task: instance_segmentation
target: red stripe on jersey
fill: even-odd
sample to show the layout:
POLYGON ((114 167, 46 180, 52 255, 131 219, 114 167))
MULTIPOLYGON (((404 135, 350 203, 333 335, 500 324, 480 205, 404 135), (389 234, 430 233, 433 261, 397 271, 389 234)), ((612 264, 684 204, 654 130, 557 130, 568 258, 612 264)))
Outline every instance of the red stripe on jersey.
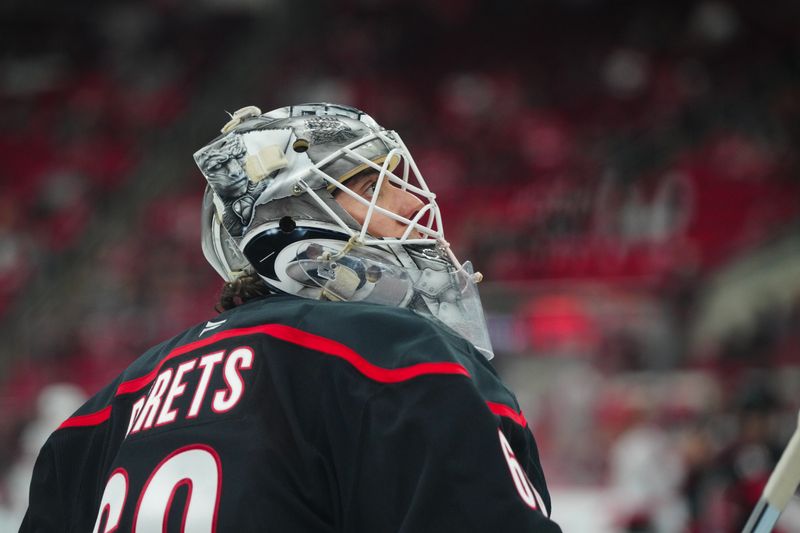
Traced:
POLYGON ((138 378, 124 382, 117 388, 116 395, 126 394, 139 391, 153 381, 166 361, 189 352, 228 338, 259 334, 263 334, 323 353, 344 359, 367 377, 376 381, 387 383, 403 381, 427 374, 459 374, 469 377, 468 371, 460 364, 447 362, 437 363, 423 363, 395 369, 387 369, 374 365, 346 346, 333 340, 306 332, 292 327, 278 324, 267 324, 253 327, 226 330, 215 334, 205 339, 184 345, 173 350, 149 373, 138 378))
POLYGON ((71 427, 84 427, 98 425, 108 420, 111 413, 111 407, 110 405, 97 412, 84 415, 80 415, 69 418, 63 422, 57 429, 61 429, 71 427))
POLYGON ((463 375, 470 378, 469 372, 461 364, 448 362, 430 363, 420 363, 405 367, 393 369, 388 369, 374 365, 346 346, 330 339, 312 334, 298 329, 283 325, 273 324, 264 327, 269 328, 268 334, 276 338, 345 360, 353 366, 361 373, 372 380, 384 383, 392 383, 404 381, 423 375, 438 374, 463 375))
POLYGON ((506 417, 523 427, 527 427, 527 422, 524 416, 521 412, 517 412, 508 406, 498 403, 486 401, 487 405, 492 413, 497 415, 506 417))
MULTIPOLYGON (((450 362, 420 363, 405 367, 389 369, 374 365, 350 348, 336 341, 288 326, 277 324, 267 324, 252 327, 235 329, 219 332, 206 338, 175 348, 166 355, 153 370, 138 378, 126 381, 118 385, 116 396, 136 392, 144 388, 152 382, 168 360, 226 339, 256 334, 263 334, 322 353, 343 359, 365 376, 375 381, 386 383, 401 382, 425 375, 460 375, 471 377, 466 368, 459 364, 450 362)), ((95 413, 74 417, 65 421, 59 428, 96 425, 106 421, 110 417, 111 405, 95 413)), ((487 402, 490 410, 495 414, 507 417, 524 427, 528 424, 523 415, 502 404, 487 402)))

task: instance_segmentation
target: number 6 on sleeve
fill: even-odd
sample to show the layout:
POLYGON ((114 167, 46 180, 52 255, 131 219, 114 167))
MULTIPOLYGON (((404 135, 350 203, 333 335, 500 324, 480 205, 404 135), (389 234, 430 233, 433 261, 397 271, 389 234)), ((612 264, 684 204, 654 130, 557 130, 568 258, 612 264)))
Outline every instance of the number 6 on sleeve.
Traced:
POLYGON ((524 470, 517 460, 512 448, 502 431, 498 429, 498 433, 503 453, 509 467, 510 472, 516 488, 520 496, 527 505, 535 510, 539 509, 541 512, 546 513, 541 497, 531 483, 528 478, 524 470))

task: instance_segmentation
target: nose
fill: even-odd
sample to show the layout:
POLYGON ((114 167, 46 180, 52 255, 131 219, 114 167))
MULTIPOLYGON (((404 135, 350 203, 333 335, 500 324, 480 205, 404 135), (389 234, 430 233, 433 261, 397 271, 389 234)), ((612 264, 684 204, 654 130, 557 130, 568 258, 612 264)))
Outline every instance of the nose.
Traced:
POLYGON ((424 205, 420 198, 406 190, 395 188, 396 192, 396 208, 394 211, 398 214, 406 218, 411 219, 424 205))
POLYGON ((230 158, 227 163, 227 167, 228 173, 231 177, 238 179, 246 176, 245 170, 238 160, 233 158, 230 158))

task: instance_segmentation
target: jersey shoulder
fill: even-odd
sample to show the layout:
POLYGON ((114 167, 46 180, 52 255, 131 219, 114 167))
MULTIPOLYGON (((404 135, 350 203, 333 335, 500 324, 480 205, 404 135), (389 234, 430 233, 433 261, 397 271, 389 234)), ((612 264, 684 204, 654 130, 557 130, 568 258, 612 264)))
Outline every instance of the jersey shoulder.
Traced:
POLYGON ((304 334, 318 338, 321 347, 327 341, 345 346, 353 350, 373 364, 390 367, 429 362, 464 362, 482 357, 469 342, 442 324, 422 316, 408 309, 361 302, 336 302, 312 300, 289 296, 267 298, 233 310, 229 316, 220 315, 220 319, 228 318, 229 328, 242 328, 268 324, 283 324, 288 332, 295 330, 298 336, 304 334))
POLYGON ((501 380, 491 363, 469 342, 442 324, 407 309, 359 302, 331 302, 311 300, 294 297, 273 297, 232 310, 231 325, 245 328, 269 325, 277 326, 277 335, 287 342, 302 344, 311 350, 337 356, 355 366, 363 378, 392 383, 427 374, 439 379, 447 379, 457 376, 469 378, 472 387, 477 388, 480 395, 503 412, 520 418, 515 421, 524 424, 516 398, 501 380))
POLYGON ((152 383, 160 370, 188 353, 234 348, 246 339, 254 345, 258 357, 279 358, 298 353, 314 356, 312 360, 328 369, 325 375, 332 379, 337 375, 385 384, 397 383, 425 375, 439 379, 468 378, 470 382, 486 400, 519 412, 519 406, 513 394, 505 387, 492 366, 470 343, 443 325, 407 309, 357 302, 328 302, 281 295, 251 301, 191 327, 172 338, 149 349, 136 360, 112 383, 91 399, 69 420, 69 424, 96 423, 108 414, 109 407, 116 397, 137 393, 152 383))

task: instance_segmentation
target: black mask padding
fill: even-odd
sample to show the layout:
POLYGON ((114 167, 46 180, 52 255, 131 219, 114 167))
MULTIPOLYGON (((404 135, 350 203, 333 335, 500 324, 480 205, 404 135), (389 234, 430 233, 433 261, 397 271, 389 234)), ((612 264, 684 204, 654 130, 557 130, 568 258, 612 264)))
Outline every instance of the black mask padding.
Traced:
POLYGON ((249 241, 244 250, 244 254, 250 263, 260 275, 269 279, 278 280, 275 268, 275 261, 280 252, 287 246, 295 242, 311 239, 332 239, 347 242, 347 237, 342 233, 324 229, 299 226, 287 233, 278 227, 265 230, 249 241))

